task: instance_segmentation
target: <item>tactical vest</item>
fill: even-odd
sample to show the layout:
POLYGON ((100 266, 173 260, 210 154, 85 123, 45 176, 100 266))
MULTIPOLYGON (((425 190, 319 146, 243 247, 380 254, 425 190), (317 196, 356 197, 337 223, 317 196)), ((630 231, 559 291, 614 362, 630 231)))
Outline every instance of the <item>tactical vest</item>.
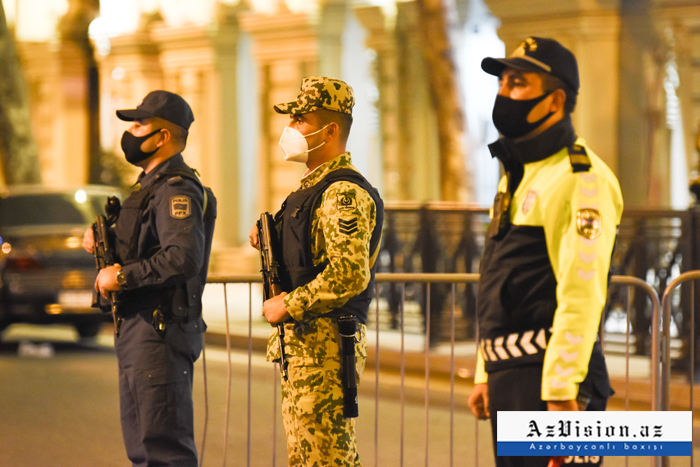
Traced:
MULTIPOLYGON (((357 171, 350 169, 339 169, 331 172, 315 185, 297 190, 288 196, 283 205, 282 211, 277 215, 277 221, 282 215, 281 234, 284 264, 289 273, 291 284, 290 291, 296 288, 307 284, 326 268, 327 262, 314 266, 313 262, 311 229, 314 213, 320 204, 322 195, 331 184, 338 181, 348 181, 356 184, 366 191, 374 200, 376 208, 376 222, 370 241, 370 257, 375 258, 379 247, 384 213, 383 202, 377 190, 357 171)), ((371 279, 367 288, 359 294, 351 298, 340 308, 325 315, 335 317, 347 314, 355 315, 360 323, 366 324, 369 305, 374 294, 376 264, 371 260, 370 265, 371 279)))
POLYGON ((193 180, 202 188, 204 196, 203 217, 205 237, 204 260, 199 274, 180 282, 166 284, 162 287, 148 286, 119 292, 118 296, 120 313, 124 315, 146 309, 160 309, 168 316, 179 320, 188 321, 201 316, 201 297, 206 280, 217 212, 217 201, 211 189, 203 185, 193 169, 186 167, 173 167, 167 173, 158 174, 155 180, 148 186, 133 193, 122 203, 118 219, 114 226, 116 254, 123 266, 145 259, 138 257, 138 244, 144 212, 157 191, 168 180, 178 176, 193 180))

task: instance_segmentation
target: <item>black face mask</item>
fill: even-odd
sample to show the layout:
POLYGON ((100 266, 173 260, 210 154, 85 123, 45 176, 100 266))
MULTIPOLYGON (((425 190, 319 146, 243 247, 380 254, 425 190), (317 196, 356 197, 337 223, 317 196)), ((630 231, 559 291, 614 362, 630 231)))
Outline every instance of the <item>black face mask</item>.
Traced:
POLYGON ((145 152, 141 150, 141 145, 148 139, 163 129, 158 129, 147 135, 138 137, 125 130, 121 140, 121 147, 125 154, 126 160, 130 163, 135 165, 151 156, 157 152, 158 148, 156 150, 149 152, 145 152))
POLYGON ((527 117, 534 107, 551 94, 551 92, 533 99, 523 100, 515 100, 501 95, 497 95, 492 114, 492 119, 497 130, 504 136, 508 138, 519 138, 528 134, 536 129, 555 112, 549 113, 539 120, 531 123, 527 121, 527 117))

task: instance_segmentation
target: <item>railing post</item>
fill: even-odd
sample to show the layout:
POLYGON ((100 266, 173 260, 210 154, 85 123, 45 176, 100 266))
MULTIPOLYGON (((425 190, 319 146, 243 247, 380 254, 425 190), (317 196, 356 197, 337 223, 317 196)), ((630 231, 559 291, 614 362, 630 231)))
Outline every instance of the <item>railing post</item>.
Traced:
MULTIPOLYGON (((670 376, 671 372, 670 355, 670 329, 672 292, 684 282, 700 279, 700 270, 695 270, 686 272, 681 274, 668 284, 663 294, 662 305, 663 311, 663 336, 664 340, 662 344, 663 353, 662 358, 662 390, 663 388, 661 410, 670 410, 670 376)), ((661 466, 666 467, 671 464, 668 457, 663 457, 661 466)), ((691 402, 693 386, 691 382, 691 402)), ((693 342, 692 335, 689 342, 693 342)), ((694 304, 690 303, 692 309, 694 304)))

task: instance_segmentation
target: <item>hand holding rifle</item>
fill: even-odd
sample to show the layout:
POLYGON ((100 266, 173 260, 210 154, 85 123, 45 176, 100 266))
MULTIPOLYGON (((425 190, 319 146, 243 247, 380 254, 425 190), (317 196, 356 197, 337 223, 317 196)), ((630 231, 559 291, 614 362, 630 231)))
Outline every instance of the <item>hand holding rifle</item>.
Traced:
MULTIPOLYGON (((107 297, 109 304, 105 305, 97 288, 97 286, 100 281, 100 272, 110 267, 115 268, 116 260, 116 254, 110 236, 109 228, 115 223, 119 213, 120 205, 119 199, 115 197, 109 197, 105 209, 107 215, 98 215, 94 223, 88 231, 92 233, 92 246, 84 240, 84 246, 87 251, 91 250, 95 257, 96 267, 98 274, 98 278, 96 282, 96 287, 93 292, 93 296, 92 307, 103 309, 103 311, 111 311, 113 318, 115 329, 115 334, 119 337, 119 320, 117 316, 118 297, 116 291, 108 291, 107 297)), ((89 237, 88 232, 86 232, 86 237, 89 237)))
POLYGON ((279 252, 276 231, 274 227, 274 221, 271 214, 264 212, 256 224, 257 232, 257 241, 256 243, 251 235, 251 243, 254 247, 258 243, 261 257, 263 281, 264 299, 263 311, 268 322, 277 326, 279 339, 281 358, 280 363, 284 379, 288 381, 288 363, 286 357, 284 343, 284 320, 289 316, 284 305, 284 298, 286 294, 283 290, 283 267, 278 260, 279 252))

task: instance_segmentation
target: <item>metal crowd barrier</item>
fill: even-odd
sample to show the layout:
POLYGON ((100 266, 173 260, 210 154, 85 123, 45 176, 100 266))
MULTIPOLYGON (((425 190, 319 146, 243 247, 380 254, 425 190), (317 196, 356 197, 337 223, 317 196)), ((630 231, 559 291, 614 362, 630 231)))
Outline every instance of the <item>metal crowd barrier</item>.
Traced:
MULTIPOLYGON (((358 443, 363 465, 387 465, 381 450, 396 450, 380 442, 380 437, 387 435, 380 416, 381 404, 397 402, 381 396, 382 385, 392 384, 398 374, 399 431, 398 436, 398 465, 430 465, 431 459, 431 428, 430 419, 432 406, 430 397, 435 395, 431 384, 444 386, 445 375, 448 375, 448 403, 442 402, 449 410, 448 429, 449 447, 443 465, 480 465, 492 458, 490 439, 483 443, 488 452, 485 457, 480 454, 479 422, 474 420, 474 441, 466 441, 474 446, 472 459, 461 458, 456 462, 456 447, 464 452, 464 439, 456 446, 457 431, 463 432, 465 427, 456 424, 458 409, 468 411, 464 388, 465 372, 474 368, 456 370, 456 349, 458 345, 455 332, 457 285, 476 284, 479 274, 377 274, 377 298, 371 304, 369 321, 378 326, 384 305, 379 292, 382 284, 396 284, 400 288, 399 317, 398 330, 394 332, 373 332, 374 349, 370 341, 367 367, 360 386, 360 396, 367 405, 367 398, 374 397, 373 446, 368 446, 366 431, 369 422, 362 420, 363 400, 360 404, 361 416, 357 423, 363 423, 363 439, 358 443), (415 386, 407 387, 408 374, 415 379, 416 367, 420 373, 421 366, 423 371, 424 425, 422 430, 424 447, 422 463, 415 456, 415 444, 421 440, 410 439, 412 456, 410 460, 405 460, 407 393, 417 397, 415 386), (437 354, 430 341, 430 291, 433 284, 450 284, 449 303, 451 327, 446 359, 444 348, 437 354), (407 337, 405 326, 406 309, 408 302, 405 292, 407 284, 426 283, 423 340, 422 350, 407 352, 406 345, 407 337), (389 334, 395 339, 398 332, 398 350, 386 344, 389 334), (398 351, 398 370, 391 365, 398 351), (461 399, 457 399, 458 376, 461 399), (369 390, 373 377, 374 381, 373 391, 369 390), (443 365, 436 369, 438 358, 443 365), (433 374, 442 374, 433 380, 433 374), (409 370, 409 360, 413 371, 409 370)), ((611 287, 627 287, 628 292, 625 343, 625 408, 629 410, 630 394, 630 312, 634 295, 631 290, 641 291, 651 302, 652 314, 652 338, 650 368, 651 381, 650 394, 651 410, 668 410, 668 387, 670 380, 669 327, 670 315, 666 310, 662 324, 659 299, 654 289, 640 279, 629 276, 612 276, 611 287)), ((227 335, 229 327, 228 314, 229 298, 226 291, 226 284, 248 284, 248 380, 246 465, 258 465, 259 461, 251 464, 251 358, 253 351, 253 284, 261 282, 259 275, 235 276, 209 276, 209 282, 223 284, 227 335)), ((279 396, 279 372, 275 371, 275 397, 271 407, 275 418, 281 419, 277 400, 279 396)), ((693 275, 683 275, 669 285, 667 292, 684 280, 700 278, 700 271, 693 275)), ((272 465, 276 466, 277 458, 286 466, 286 453, 272 453, 272 465)), ((668 458, 650 457, 652 466, 668 465, 668 458)), ((231 339, 227 337, 226 342, 229 359, 229 385, 231 362, 231 339)), ((476 350, 478 336, 474 336, 472 355, 476 350)), ((271 435, 274 442, 278 435, 274 426, 271 435)), ((601 328, 601 339, 605 350, 605 335, 601 328)), ((665 293, 664 307, 668 306, 665 293)))
MULTIPOLYGON (((671 375, 670 342, 671 310, 674 299, 674 293, 684 284, 690 282, 692 286, 690 296, 690 322, 688 327, 691 331, 696 329, 695 289, 700 278, 700 269, 683 273, 671 281, 666 288, 662 297, 662 317, 661 327, 664 338, 661 345, 663 359, 662 363, 660 405, 661 410, 671 410, 671 375)), ((689 359, 687 379, 689 383, 688 410, 694 412, 696 338, 695 332, 690 332, 686 339, 689 351, 689 359)), ((694 465, 694 456, 691 455, 691 465, 694 465)), ((664 460, 664 467, 670 465, 664 460)), ((676 400, 677 406, 680 406, 680 402, 676 400)))

